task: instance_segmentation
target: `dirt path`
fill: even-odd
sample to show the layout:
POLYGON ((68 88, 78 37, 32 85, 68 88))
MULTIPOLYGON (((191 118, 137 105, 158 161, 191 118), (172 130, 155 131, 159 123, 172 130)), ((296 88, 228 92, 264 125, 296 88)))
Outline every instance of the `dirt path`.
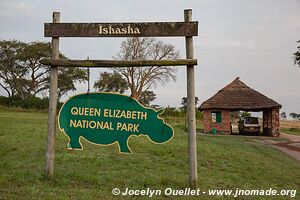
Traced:
MULTIPOLYGON (((253 142, 277 149, 281 151, 289 156, 294 158, 299 161, 300 161, 300 136, 283 133, 281 133, 279 138, 284 139, 282 140, 271 137, 265 136, 240 136, 236 135, 236 137, 247 137, 251 138, 253 142)), ((199 133, 197 134, 215 137, 221 136, 219 137, 225 137, 228 135, 216 135, 199 133)))
POLYGON ((274 140, 270 138, 259 138, 255 139, 256 142, 275 148, 296 159, 296 160, 300 161, 300 136, 293 135, 282 133, 280 134, 280 138, 285 139, 287 139, 282 141, 278 140, 274 140))
POLYGON ((281 133, 280 136, 280 138, 282 138, 290 140, 292 142, 296 142, 300 143, 300 136, 294 135, 283 133, 281 133))

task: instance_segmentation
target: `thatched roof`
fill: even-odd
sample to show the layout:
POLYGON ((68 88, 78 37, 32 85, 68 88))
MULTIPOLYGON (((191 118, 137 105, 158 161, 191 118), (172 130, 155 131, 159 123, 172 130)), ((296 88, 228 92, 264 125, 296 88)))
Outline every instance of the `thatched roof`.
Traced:
POLYGON ((235 80, 220 90, 213 96, 201 104, 199 108, 200 110, 211 109, 224 109, 236 111, 238 110, 251 111, 261 111, 266 109, 275 108, 281 108, 282 106, 275 101, 271 99, 249 87, 244 83, 237 77, 235 80))

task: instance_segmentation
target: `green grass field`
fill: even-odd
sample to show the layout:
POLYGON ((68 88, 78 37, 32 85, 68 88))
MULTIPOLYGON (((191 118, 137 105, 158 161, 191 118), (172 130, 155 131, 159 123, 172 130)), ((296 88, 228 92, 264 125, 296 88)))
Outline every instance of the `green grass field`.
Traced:
POLYGON ((299 135, 300 137, 300 128, 281 128, 280 131, 284 133, 295 135, 299 135))
MULTIPOLYGON (((116 187, 123 189, 127 187, 134 189, 164 189, 168 187, 176 189, 182 189, 188 187, 187 135, 183 125, 174 125, 175 135, 171 142, 161 145, 153 144, 145 137, 131 137, 129 141, 130 148, 134 152, 130 155, 119 154, 117 145, 105 147, 94 146, 82 140, 84 151, 71 151, 66 149, 67 139, 62 133, 58 132, 56 142, 55 175, 51 180, 47 180, 43 176, 47 135, 47 113, 11 112, 0 110, 0 199, 118 199, 122 198, 111 195, 111 190, 116 187)), ((233 189, 237 188, 244 189, 297 189, 300 193, 300 164, 295 160, 276 150, 253 143, 249 137, 238 137, 232 136, 222 137, 202 136, 197 137, 199 185, 201 190, 214 189, 233 189)), ((238 199, 287 199, 287 197, 244 197, 238 199)), ((201 199, 232 199, 229 197, 210 197, 206 196, 201 199)), ((143 197, 127 197, 131 199, 143 199, 143 197)), ((169 199, 179 198, 170 195, 169 199)), ((294 199, 300 198, 298 194, 294 199)), ((163 196, 161 200, 167 198, 163 196)))

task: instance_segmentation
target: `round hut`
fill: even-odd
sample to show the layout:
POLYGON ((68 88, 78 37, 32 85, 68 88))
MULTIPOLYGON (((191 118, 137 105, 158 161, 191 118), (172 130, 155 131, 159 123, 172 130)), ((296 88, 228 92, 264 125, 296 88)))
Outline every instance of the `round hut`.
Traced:
POLYGON ((261 112, 259 111, 263 111, 263 134, 271 136, 279 136, 279 130, 280 126, 279 121, 279 111, 282 105, 255 90, 251 88, 241 81, 238 76, 234 81, 230 83, 220 90, 213 96, 204 102, 200 105, 199 110, 203 111, 203 127, 205 133, 209 133, 213 131, 213 130, 222 133, 227 134, 231 134, 231 124, 230 113, 234 111, 261 112))

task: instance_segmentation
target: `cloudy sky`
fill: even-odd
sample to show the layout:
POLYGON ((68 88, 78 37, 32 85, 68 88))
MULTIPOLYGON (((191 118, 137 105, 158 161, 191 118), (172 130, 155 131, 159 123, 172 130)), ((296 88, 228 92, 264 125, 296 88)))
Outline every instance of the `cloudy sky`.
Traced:
MULTIPOLYGON (((300 92, 299 88, 300 68, 293 65, 292 56, 297 46, 296 41, 300 40, 300 0, 209 0, 153 0, 149 1, 133 0, 33 0, 0 0, 0 40, 16 39, 26 41, 50 41, 50 38, 43 38, 43 23, 52 21, 52 11, 61 11, 61 22, 124 22, 169 21, 183 21, 183 10, 187 8, 193 9, 193 21, 199 21, 199 36, 194 38, 195 56, 199 64, 196 70, 196 94, 202 102, 214 94, 220 89, 237 77, 253 88, 284 105, 282 111, 300 113, 300 92)), ((60 43, 60 50, 68 57, 74 59, 84 59, 88 56, 92 59, 110 59, 118 53, 122 38, 61 38, 60 43)), ((178 67, 177 82, 162 86, 153 89, 158 97, 155 103, 162 105, 179 106, 181 98, 186 95, 186 72, 184 67, 178 67)), ((185 47, 184 38, 161 38, 161 40, 174 44, 181 53, 181 57, 185 58, 185 47)), ((95 81, 99 73, 99 69, 92 69, 91 80, 95 81)), ((86 84, 77 85, 77 92, 85 92, 87 88, 86 84)), ((0 89, 0 95, 5 95, 4 91, 0 89)))

